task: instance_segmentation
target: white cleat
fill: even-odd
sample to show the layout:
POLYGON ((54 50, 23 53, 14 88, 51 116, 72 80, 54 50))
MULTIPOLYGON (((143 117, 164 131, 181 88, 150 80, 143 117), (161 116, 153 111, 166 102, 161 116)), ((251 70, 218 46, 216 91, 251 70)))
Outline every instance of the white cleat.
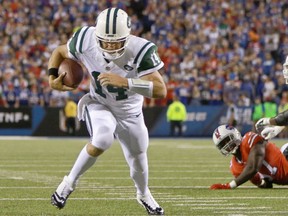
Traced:
POLYGON ((164 215, 164 211, 162 207, 160 207, 158 203, 154 200, 153 196, 150 193, 146 195, 141 195, 137 194, 137 199, 138 203, 142 205, 146 210, 149 216, 150 215, 164 215))
POLYGON ((65 176, 63 180, 58 187, 56 191, 52 194, 51 199, 51 204, 60 209, 64 208, 64 207, 69 196, 73 191, 75 187, 69 180, 67 176, 65 176))

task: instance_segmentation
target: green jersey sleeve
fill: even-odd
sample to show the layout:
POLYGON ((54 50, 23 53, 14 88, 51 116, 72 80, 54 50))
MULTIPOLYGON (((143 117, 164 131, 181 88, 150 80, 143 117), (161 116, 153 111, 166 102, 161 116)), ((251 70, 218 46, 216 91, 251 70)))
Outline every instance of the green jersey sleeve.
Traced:
POLYGON ((68 48, 70 53, 77 59, 78 59, 78 55, 83 53, 83 52, 85 48, 85 41, 87 40, 84 40, 85 36, 87 32, 90 27, 86 26, 78 29, 73 35, 68 42, 68 48))
POLYGON ((140 72, 144 71, 155 68, 161 64, 163 64, 163 63, 160 58, 157 51, 157 46, 153 44, 153 45, 148 48, 146 52, 143 56, 141 60, 137 69, 138 69, 138 73, 142 73, 140 72))

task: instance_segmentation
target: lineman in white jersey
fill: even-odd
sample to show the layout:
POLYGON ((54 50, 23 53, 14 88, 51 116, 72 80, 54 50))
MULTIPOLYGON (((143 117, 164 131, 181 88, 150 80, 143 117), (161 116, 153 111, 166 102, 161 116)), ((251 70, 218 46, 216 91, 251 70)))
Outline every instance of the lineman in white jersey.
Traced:
POLYGON ((163 67, 163 63, 159 57, 156 45, 142 38, 130 35, 131 26, 130 19, 125 11, 117 8, 108 8, 100 13, 96 21, 96 27, 81 27, 70 39, 66 45, 60 46, 54 50, 49 60, 48 68, 49 76, 49 83, 52 88, 61 91, 68 91, 73 89, 62 84, 64 73, 58 76, 58 68, 64 58, 71 58, 83 63, 91 76, 90 92, 81 99, 78 104, 78 118, 85 121, 91 137, 90 142, 83 148, 69 174, 65 177, 51 197, 51 203, 60 209, 64 207, 68 197, 73 191, 80 176, 94 164, 99 156, 112 145, 115 135, 121 146, 126 160, 130 168, 130 175, 135 184, 137 195, 137 200, 147 211, 151 215, 163 215, 164 211, 154 199, 148 187, 148 167, 147 150, 149 141, 147 129, 145 125, 142 110, 143 97, 160 98, 166 97, 166 89, 165 84, 158 70, 163 67))

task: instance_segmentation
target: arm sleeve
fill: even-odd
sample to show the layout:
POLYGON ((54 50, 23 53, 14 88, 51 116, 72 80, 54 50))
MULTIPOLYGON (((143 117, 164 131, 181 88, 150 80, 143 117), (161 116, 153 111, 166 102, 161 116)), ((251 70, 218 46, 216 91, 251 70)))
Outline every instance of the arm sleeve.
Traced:
POLYGON ((275 121, 278 126, 287 126, 288 124, 288 110, 285 111, 281 113, 280 113, 275 117, 274 118, 275 121))

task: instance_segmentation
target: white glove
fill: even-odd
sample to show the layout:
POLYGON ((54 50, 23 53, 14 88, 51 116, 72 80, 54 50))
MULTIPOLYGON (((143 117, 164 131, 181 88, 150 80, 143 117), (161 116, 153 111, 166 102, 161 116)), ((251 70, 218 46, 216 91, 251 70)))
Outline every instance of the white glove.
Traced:
POLYGON ((263 137, 267 140, 271 139, 277 136, 285 127, 286 126, 270 126, 265 128, 264 128, 262 132, 261 133, 262 137, 263 137))
POLYGON ((258 120, 255 125, 256 130, 259 134, 266 126, 270 125, 270 118, 262 118, 258 120))
POLYGON ((283 74, 285 81, 286 79, 286 84, 288 84, 288 57, 287 55, 285 63, 283 65, 283 74))

